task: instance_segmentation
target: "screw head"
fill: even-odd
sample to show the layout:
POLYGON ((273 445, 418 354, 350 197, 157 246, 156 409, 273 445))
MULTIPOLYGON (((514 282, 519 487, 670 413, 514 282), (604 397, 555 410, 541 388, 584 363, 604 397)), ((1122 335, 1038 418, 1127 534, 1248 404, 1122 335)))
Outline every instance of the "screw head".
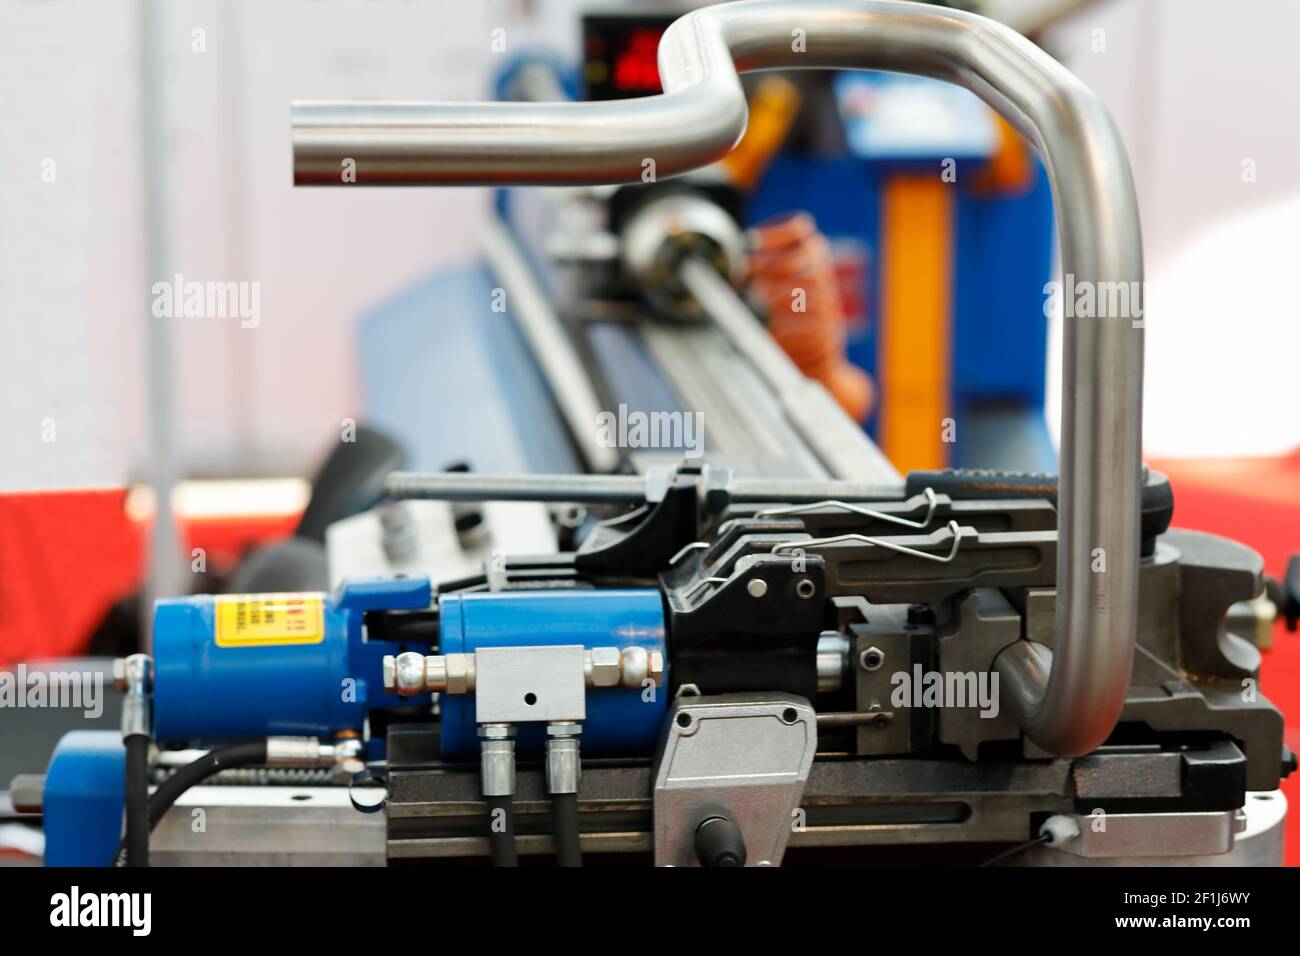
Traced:
POLYGON ((758 578, 752 578, 747 585, 747 590, 751 597, 756 599, 764 597, 768 590, 768 586, 765 580, 758 578))

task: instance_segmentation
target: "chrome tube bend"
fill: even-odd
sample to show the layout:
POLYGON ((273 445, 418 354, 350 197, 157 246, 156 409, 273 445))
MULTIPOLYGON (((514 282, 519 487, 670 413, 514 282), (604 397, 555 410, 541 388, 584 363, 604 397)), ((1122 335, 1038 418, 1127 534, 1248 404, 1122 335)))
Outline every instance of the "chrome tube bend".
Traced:
MULTIPOLYGON (((745 129, 747 110, 737 71, 803 68, 875 69, 927 76, 953 82, 974 92, 1036 145, 1049 171, 1057 214, 1062 273, 1101 292, 1120 282, 1140 294, 1143 275, 1138 213, 1127 157, 1113 122, 1098 97, 1056 61, 1012 29, 976 15, 898 0, 748 0, 702 8, 677 20, 662 38, 658 55, 663 95, 624 101, 534 104, 496 103, 297 103, 292 107, 295 183, 342 185, 341 164, 350 159, 358 184, 537 184, 633 182, 676 175, 714 161, 730 150, 745 129)), ((1021 640, 995 660, 1005 700, 1029 737, 1050 754, 1076 755, 1095 749, 1115 727, 1128 686, 1135 647, 1139 542, 1142 330, 1132 315, 1080 319, 1068 313, 1065 320, 1055 653, 1021 640)))

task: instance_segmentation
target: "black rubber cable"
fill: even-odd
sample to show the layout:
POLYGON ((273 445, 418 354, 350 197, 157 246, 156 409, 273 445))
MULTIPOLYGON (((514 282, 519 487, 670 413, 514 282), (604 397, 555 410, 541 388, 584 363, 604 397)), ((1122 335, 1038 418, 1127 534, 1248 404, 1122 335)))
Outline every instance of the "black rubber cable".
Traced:
POLYGON ((556 843, 557 864, 562 867, 582 867, 577 798, 576 793, 552 794, 552 807, 554 822, 554 836, 556 843))
POLYGON ((488 796, 484 797, 488 808, 488 837, 493 865, 499 867, 518 867, 518 861, 513 820, 512 796, 488 796))
POLYGON ((125 738, 125 832, 123 840, 125 855, 125 865, 131 867, 149 866, 149 778, 148 761, 149 737, 144 734, 131 734, 125 738))
MULTIPOLYGON (((193 786, 222 770, 265 763, 267 756, 266 741, 262 740, 211 751, 179 769, 160 784, 148 802, 148 832, 152 830, 180 796, 193 786)), ((126 858, 127 841, 125 836, 115 857, 115 865, 122 865, 126 858)))
POLYGON ((980 867, 988 867, 1043 843, 1051 842, 1051 834, 1043 834, 1037 837, 1002 852, 979 864, 980 867))

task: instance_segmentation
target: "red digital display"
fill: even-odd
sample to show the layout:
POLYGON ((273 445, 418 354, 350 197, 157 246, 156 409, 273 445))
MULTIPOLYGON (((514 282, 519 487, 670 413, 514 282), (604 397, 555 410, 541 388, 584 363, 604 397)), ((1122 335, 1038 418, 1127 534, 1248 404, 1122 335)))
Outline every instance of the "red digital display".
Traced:
POLYGON ((585 56, 584 77, 586 99, 598 100, 651 95, 661 92, 657 63, 658 47, 663 34, 674 19, 672 15, 648 14, 587 14, 582 18, 585 56))
POLYGON ((658 92, 660 87, 657 63, 658 46, 663 31, 636 27, 621 38, 624 42, 614 55, 612 74, 612 84, 619 92, 658 92))

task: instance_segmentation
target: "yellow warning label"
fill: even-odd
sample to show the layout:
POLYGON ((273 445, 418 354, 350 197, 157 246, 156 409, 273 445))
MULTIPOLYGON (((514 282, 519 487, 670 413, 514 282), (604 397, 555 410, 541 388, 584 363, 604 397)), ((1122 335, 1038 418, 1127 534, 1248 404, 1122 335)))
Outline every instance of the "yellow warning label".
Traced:
POLYGON ((315 644, 324 641, 323 593, 305 593, 225 595, 215 597, 215 643, 221 647, 234 647, 315 644))

